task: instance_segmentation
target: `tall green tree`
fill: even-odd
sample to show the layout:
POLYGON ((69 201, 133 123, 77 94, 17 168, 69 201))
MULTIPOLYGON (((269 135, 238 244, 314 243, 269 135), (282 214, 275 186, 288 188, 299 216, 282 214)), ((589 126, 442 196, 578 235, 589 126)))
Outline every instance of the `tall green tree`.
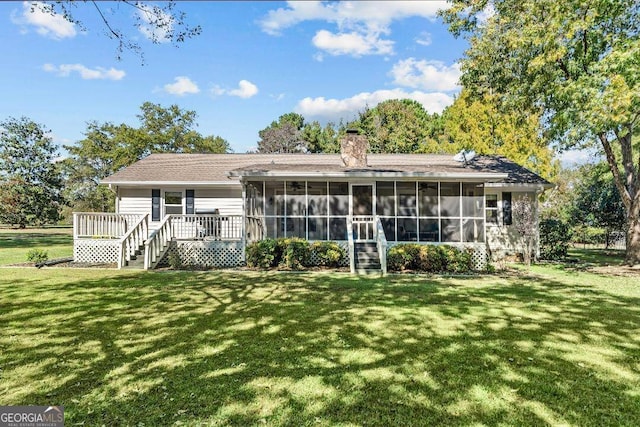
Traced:
POLYGON ((164 107, 146 101, 141 107, 141 113, 137 116, 140 121, 140 127, 134 127, 124 124, 89 122, 83 139, 73 145, 65 146, 70 155, 63 163, 65 178, 65 195, 75 210, 100 211, 108 211, 114 208, 114 194, 106 188, 98 185, 101 180, 123 168, 152 153, 164 152, 181 153, 224 153, 230 151, 229 142, 218 136, 203 136, 195 130, 197 114, 193 111, 184 110, 175 105, 164 107))
POLYGON ((450 148, 455 152, 472 149, 481 154, 504 156, 548 179, 552 178, 558 169, 558 161, 554 159, 554 152, 549 146, 549 142, 542 133, 540 121, 540 115, 533 112, 522 113, 515 111, 502 111, 495 95, 484 94, 473 98, 468 90, 463 90, 451 106, 447 107, 443 113, 444 119, 444 130, 450 141, 450 148))
POLYGON ((259 131, 258 153, 296 153, 308 151, 308 143, 303 139, 302 130, 305 124, 304 117, 297 113, 288 113, 280 116, 277 121, 273 121, 269 126, 259 131))
POLYGON ((348 126, 358 129, 362 135, 366 135, 368 139, 372 153, 411 153, 415 152, 440 151, 438 147, 433 144, 430 133, 434 117, 429 114, 419 102, 408 99, 392 99, 380 103, 373 108, 368 108, 361 112, 357 120, 348 126))
POLYGON ((626 263, 633 265, 640 264, 640 147, 635 139, 640 107, 640 2, 635 0, 452 0, 450 8, 441 12, 454 35, 467 37, 470 45, 462 62, 462 84, 477 94, 497 93, 505 105, 522 111, 542 109, 542 123, 548 136, 560 146, 570 148, 598 144, 605 155, 615 183, 625 207, 627 222, 627 244, 626 263))
POLYGON ((323 127, 321 125, 317 120, 304 125, 301 130, 301 139, 304 140, 309 151, 315 153, 340 153, 340 144, 338 137, 341 131, 334 123, 330 122, 323 127))
POLYGON ((43 126, 25 117, 20 118, 9 118, 4 121, 0 122, 0 222, 18 225, 23 229, 26 225, 51 223, 59 220, 59 212, 61 205, 61 190, 62 184, 58 168, 55 163, 57 152, 56 148, 43 126))

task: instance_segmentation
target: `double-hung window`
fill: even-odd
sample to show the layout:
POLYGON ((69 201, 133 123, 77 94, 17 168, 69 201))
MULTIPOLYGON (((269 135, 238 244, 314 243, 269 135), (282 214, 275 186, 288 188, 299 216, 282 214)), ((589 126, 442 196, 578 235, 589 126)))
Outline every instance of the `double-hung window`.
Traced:
POLYGON ((183 214, 183 201, 182 192, 178 191, 165 191, 164 196, 164 200, 165 214, 183 214))

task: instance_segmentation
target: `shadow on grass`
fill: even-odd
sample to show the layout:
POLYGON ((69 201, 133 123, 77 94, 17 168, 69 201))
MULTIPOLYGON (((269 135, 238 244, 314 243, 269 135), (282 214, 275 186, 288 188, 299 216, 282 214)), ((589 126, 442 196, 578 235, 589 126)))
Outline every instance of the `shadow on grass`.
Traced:
POLYGON ((515 424, 640 425, 640 298, 621 298, 589 284, 569 284, 541 277, 459 279, 397 276, 381 279, 325 274, 232 273, 173 273, 127 274, 99 273, 105 277, 66 279, 43 272, 41 277, 24 278, 0 284, 0 400, 5 404, 64 404, 69 424, 103 425, 144 424, 223 425, 354 425, 515 424))

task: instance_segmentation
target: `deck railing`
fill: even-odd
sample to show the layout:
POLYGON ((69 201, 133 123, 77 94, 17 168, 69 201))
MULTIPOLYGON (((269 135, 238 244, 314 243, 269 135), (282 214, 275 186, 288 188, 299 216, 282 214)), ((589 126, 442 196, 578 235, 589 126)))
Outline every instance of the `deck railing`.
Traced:
POLYGON ((380 218, 376 216, 375 219, 375 235, 379 257, 381 268, 382 274, 385 275, 387 274, 387 241, 383 226, 380 218))
POLYGON ((137 224, 144 215, 106 213, 73 213, 74 235, 74 239, 121 239, 129 230, 135 224, 137 224))
POLYGON ((126 262, 130 262, 133 256, 140 247, 144 245, 148 234, 148 214, 140 218, 139 222, 132 226, 128 232, 120 239, 120 252, 118 260, 118 268, 122 268, 126 262))
POLYGON ((353 216, 352 220, 353 228, 352 226, 353 233, 353 237, 356 242, 369 241, 373 241, 375 238, 375 218, 372 216, 353 216))
POLYGON ((171 215, 171 227, 174 238, 181 239, 204 240, 220 240, 224 241, 239 240, 243 240, 243 215, 238 215, 192 214, 194 215, 171 215))
POLYGON ((250 216, 247 216, 246 221, 246 239, 248 244, 253 242, 262 240, 266 234, 265 223, 262 218, 250 216))

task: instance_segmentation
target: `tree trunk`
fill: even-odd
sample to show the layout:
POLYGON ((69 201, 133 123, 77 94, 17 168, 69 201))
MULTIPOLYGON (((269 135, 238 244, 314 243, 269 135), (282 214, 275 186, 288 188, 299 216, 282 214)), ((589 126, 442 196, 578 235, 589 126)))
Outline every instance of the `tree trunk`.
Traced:
POLYGON ((640 265, 640 194, 637 194, 633 201, 628 217, 628 226, 626 238, 626 256, 625 260, 627 264, 631 266, 640 265))

